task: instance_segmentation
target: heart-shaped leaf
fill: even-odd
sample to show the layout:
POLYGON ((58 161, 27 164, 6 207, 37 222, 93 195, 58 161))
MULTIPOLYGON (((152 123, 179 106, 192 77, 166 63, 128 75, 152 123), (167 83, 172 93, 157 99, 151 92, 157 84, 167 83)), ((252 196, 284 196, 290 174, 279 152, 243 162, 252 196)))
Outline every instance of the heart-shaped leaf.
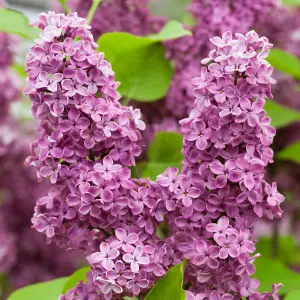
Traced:
POLYGON ((15 34, 25 38, 34 40, 34 39, 38 38, 39 30, 36 28, 29 25, 29 22, 27 18, 20 12, 15 10, 4 8, 0 8, 0 31, 5 32, 11 34, 15 34))
POLYGON ((300 164, 300 154, 299 156, 300 150, 300 142, 296 142, 288 146, 279 152, 277 153, 276 157, 282 160, 285 160, 294 162, 300 164))
MULTIPOLYGON (((300 260, 300 253, 296 243, 292 236, 280 236, 278 240, 277 251, 278 255, 277 259, 279 260, 286 265, 288 265, 296 262, 297 264, 300 260)), ((273 252, 273 241, 272 237, 263 237, 258 240, 258 241, 256 245, 256 251, 262 255, 264 257, 272 258, 273 252)))
POLYGON ((116 76, 116 80, 120 81, 121 85, 119 91, 123 97, 143 102, 149 102, 156 101, 164 97, 168 91, 173 74, 173 70, 170 62, 165 57, 165 50, 160 42, 180 37, 192 33, 183 29, 182 25, 175 21, 170 21, 162 30, 160 33, 146 37, 138 37, 127 33, 117 32, 107 33, 101 36, 98 41, 100 51, 104 52, 107 59, 111 62, 116 76))
POLYGON ((297 273, 287 268, 284 264, 277 260, 272 260, 274 259, 263 257, 259 257, 255 262, 256 269, 255 278, 259 279, 260 283, 259 292, 267 292, 271 290, 272 284, 277 283, 282 283, 283 287, 279 290, 278 294, 281 295, 285 294, 290 291, 294 289, 300 288, 300 274, 297 273))
POLYGON ((181 152, 183 145, 183 138, 180 134, 173 132, 158 132, 155 137, 153 141, 150 145, 147 152, 148 162, 143 164, 142 173, 143 177, 149 177, 153 180, 155 180, 157 176, 165 171, 169 167, 175 167, 179 169, 181 168, 181 163, 183 159, 181 152))
POLYGON ((284 299, 285 300, 299 300, 300 298, 300 289, 296 290, 294 290, 288 293, 284 299))
POLYGON ((90 267, 86 267, 82 268, 73 273, 68 279, 65 284, 62 291, 62 294, 64 294, 69 290, 76 286, 80 280, 81 281, 86 282, 86 274, 90 271, 90 267))
POLYGON ((11 294, 7 300, 42 300, 40 299, 47 300, 57 300, 58 298, 62 293, 63 288, 66 283, 68 279, 68 277, 63 277, 65 278, 60 278, 52 281, 36 284, 25 287, 16 291, 11 294))
POLYGON ((295 56, 289 53, 279 49, 273 48, 270 52, 269 56, 267 57, 267 61, 276 69, 284 73, 286 73, 292 76, 297 79, 300 79, 300 63, 299 59, 295 56))
POLYGON ((187 30, 183 28, 182 24, 177 21, 173 20, 170 20, 165 26, 158 34, 155 34, 147 36, 147 38, 148 38, 155 41, 165 41, 174 39, 179 38, 183 36, 189 35, 190 36, 192 35, 191 31, 187 30))
POLYGON ((300 0, 282 0, 282 4, 286 5, 287 6, 291 6, 295 7, 300 6, 300 0))
POLYGON ((154 287, 152 288, 150 292, 146 295, 145 300, 156 300, 160 299, 171 300, 186 300, 185 292, 182 287, 183 281, 184 272, 186 261, 181 262, 183 263, 177 265, 170 269, 166 275, 162 279, 158 280, 154 287))
POLYGON ((271 100, 267 100, 266 102, 265 109, 267 113, 268 116, 271 117, 272 121, 272 125, 276 128, 281 128, 289 125, 295 122, 300 121, 300 112, 297 111, 289 108, 285 106, 279 104, 271 100))

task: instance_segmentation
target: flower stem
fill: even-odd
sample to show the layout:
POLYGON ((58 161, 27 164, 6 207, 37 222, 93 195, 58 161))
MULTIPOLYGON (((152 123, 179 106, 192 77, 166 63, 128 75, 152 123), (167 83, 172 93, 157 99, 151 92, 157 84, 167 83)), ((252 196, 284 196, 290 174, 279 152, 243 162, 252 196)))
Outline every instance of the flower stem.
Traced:
POLYGON ((233 7, 233 0, 229 0, 228 2, 228 6, 231 10, 233 7))
POLYGON ((234 85, 238 85, 237 84, 239 73, 240 72, 236 71, 234 73, 234 85))
POLYGON ((70 11, 66 3, 68 1, 60 0, 59 1, 59 2, 63 8, 65 13, 65 14, 69 14, 70 12, 70 11))
POLYGON ((87 24, 90 24, 99 5, 103 0, 93 0, 92 4, 87 16, 86 21, 87 19, 87 24))
POLYGON ((272 246, 272 256, 273 258, 277 258, 278 257, 279 245, 279 221, 277 220, 276 219, 273 225, 273 229, 272 246))

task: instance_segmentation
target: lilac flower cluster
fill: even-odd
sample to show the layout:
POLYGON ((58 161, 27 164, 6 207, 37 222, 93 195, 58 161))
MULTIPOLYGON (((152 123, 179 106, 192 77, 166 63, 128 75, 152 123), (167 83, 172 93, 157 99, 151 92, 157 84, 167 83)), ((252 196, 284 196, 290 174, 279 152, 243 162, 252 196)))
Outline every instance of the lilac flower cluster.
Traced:
MULTIPOLYGON (((48 177, 53 185, 47 196, 38 200, 33 219, 34 228, 46 234, 47 238, 66 248, 79 248, 84 250, 86 254, 92 254, 87 258, 91 264, 95 265, 93 278, 108 300, 113 293, 138 293, 140 289, 146 289, 157 275, 146 275, 153 273, 151 268, 156 268, 156 264, 147 271, 138 272, 142 266, 150 264, 150 254, 154 255, 154 247, 150 246, 151 236, 155 238, 155 227, 158 222, 153 219, 154 210, 158 204, 144 181, 137 185, 130 178, 130 166, 135 164, 135 159, 142 151, 138 144, 141 137, 139 130, 143 130, 145 125, 140 119, 140 111, 121 106, 118 101, 120 97, 116 90, 118 86, 114 79, 111 67, 96 50, 96 46, 85 22, 75 14, 66 15, 50 13, 41 15, 36 25, 41 29, 41 40, 31 49, 27 59, 28 84, 25 91, 31 97, 33 113, 40 123, 40 137, 32 144, 32 155, 27 162, 37 167, 39 179, 48 177), (128 269, 128 277, 124 277, 122 286, 116 283, 118 272, 123 274, 124 269, 128 269)), ((157 207, 156 218, 160 221, 164 220, 157 207)), ((156 274, 165 274, 164 270, 157 269, 156 274)))
MULTIPOLYGON (((1 55, 0 60, 0 67, 1 69, 6 68, 12 64, 13 62, 13 57, 12 46, 15 44, 16 40, 12 37, 6 34, 1 32, 0 35, 0 51, 1 55)), ((1 8, 1 4, 0 2, 0 6, 1 8)))
POLYGON ((258 280, 249 278, 255 271, 253 264, 255 257, 250 257, 256 248, 251 233, 257 219, 265 216, 271 219, 283 215, 280 206, 284 198, 277 190, 275 182, 271 185, 264 180, 265 167, 272 161, 273 153, 270 147, 276 130, 270 126, 270 120, 263 109, 266 98, 272 97, 270 86, 274 81, 271 77, 272 67, 264 60, 272 46, 265 37, 260 37, 252 30, 245 35, 237 34, 235 40, 230 32, 226 32, 220 37, 215 37, 210 40, 216 46, 202 62, 208 66, 203 68, 200 77, 194 79, 196 100, 194 109, 188 118, 181 121, 182 130, 185 137, 183 171, 190 179, 195 187, 202 191, 200 204, 193 200, 189 226, 193 226, 197 211, 206 213, 201 219, 204 229, 203 238, 196 238, 193 243, 190 238, 181 246, 194 265, 198 266, 197 281, 207 284, 206 289, 213 285, 220 291, 224 291, 223 299, 234 299, 224 295, 229 290, 236 292, 242 297, 250 297, 250 299, 268 299, 268 295, 260 295, 255 291, 259 284, 258 280), (219 273, 226 274, 222 278, 218 277, 219 273))
POLYGON ((131 180, 130 168, 141 151, 139 143, 145 125, 140 119, 140 111, 119 105, 119 96, 111 67, 96 50, 96 46, 85 22, 75 14, 64 15, 51 13, 41 15, 36 25, 41 29, 41 40, 31 49, 27 59, 28 84, 26 90, 32 101, 33 112, 40 125, 40 137, 32 144, 32 155, 26 162, 36 167, 39 179, 48 178, 52 184, 47 196, 38 200, 33 219, 33 227, 46 235, 47 239, 67 249, 83 249, 91 268, 86 285, 81 283, 59 299, 68 300, 81 298, 98 299, 120 299, 125 296, 145 295, 158 278, 166 274, 169 268, 187 258, 191 261, 186 270, 185 287, 190 298, 238 299, 249 296, 251 300, 264 299, 274 295, 279 286, 275 286, 273 292, 260 295, 256 290, 259 284, 257 280, 250 277, 254 272, 253 260, 258 256, 251 256, 255 249, 252 233, 254 222, 265 214, 270 218, 281 216, 280 203, 285 199, 277 192, 276 184, 270 185, 264 181, 264 169, 271 160, 273 153, 269 146, 275 133, 263 109, 264 97, 271 97, 270 85, 272 69, 264 59, 271 46, 266 38, 260 38, 253 31, 245 35, 237 34, 234 40, 229 32, 211 40, 217 47, 203 63, 211 63, 194 82, 197 86, 194 92, 196 97, 195 108, 188 119, 180 121, 185 138, 183 170, 179 175, 178 170, 170 168, 158 177, 156 183, 145 179, 131 180), (166 221, 171 233, 163 241, 156 236, 156 227, 166 221))
POLYGON ((122 190, 131 189, 132 185, 128 179, 131 175, 128 166, 135 165, 135 157, 141 153, 141 149, 138 143, 141 135, 137 128, 144 129, 145 125, 140 119, 140 111, 120 106, 118 101, 120 96, 116 91, 118 84, 114 79, 110 64, 95 50, 97 46, 94 42, 84 19, 80 18, 75 14, 66 15, 51 13, 41 15, 37 25, 42 30, 40 42, 32 48, 27 58, 28 84, 26 90, 33 102, 33 113, 40 123, 40 136, 32 145, 32 155, 27 161, 32 165, 37 166, 39 179, 50 177, 50 182, 56 186, 50 190, 48 197, 39 200, 34 219, 34 226, 40 231, 45 231, 49 239, 58 234, 72 234, 74 238, 61 236, 62 242, 75 241, 77 232, 71 232, 70 227, 74 218, 78 216, 83 222, 82 231, 88 230, 95 222, 94 218, 104 221, 104 215, 113 219, 123 210, 126 202, 122 197, 122 190), (50 209, 48 214, 43 213, 45 208, 50 209), (103 206, 103 217, 99 215, 103 206), (121 198, 115 202, 117 195, 121 198), (101 195, 101 199, 97 199, 97 195, 101 195))

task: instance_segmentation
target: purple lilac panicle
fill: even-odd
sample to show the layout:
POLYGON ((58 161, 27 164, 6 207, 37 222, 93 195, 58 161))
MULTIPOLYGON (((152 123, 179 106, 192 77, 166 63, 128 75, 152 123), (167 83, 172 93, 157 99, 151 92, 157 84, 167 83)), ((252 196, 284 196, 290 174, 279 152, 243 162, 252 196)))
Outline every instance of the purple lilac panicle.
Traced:
MULTIPOLYGON (((40 137, 32 144, 32 155, 26 162, 37 167, 39 179, 48 177, 53 185, 47 196, 38 200, 33 219, 34 227, 40 232, 44 232, 48 238, 66 249, 75 248, 84 250, 88 257, 90 264, 94 266, 92 279, 106 299, 123 292, 129 294, 138 294, 141 289, 146 290, 158 275, 164 274, 165 270, 155 264, 156 276, 152 271, 140 270, 147 264, 149 268, 150 255, 154 255, 154 247, 150 246, 152 237, 157 240, 155 236, 155 227, 158 222, 153 217, 156 203, 144 181, 137 185, 130 179, 130 166, 135 164, 135 159, 142 151, 138 144, 141 137, 140 130, 145 128, 138 110, 121 106, 118 101, 120 96, 116 91, 117 87, 110 64, 95 50, 97 46, 84 20, 75 14, 64 15, 51 13, 41 15, 36 25, 42 30, 41 39, 31 50, 27 58, 28 85, 25 91, 31 97, 33 113, 40 123, 40 137)), ((162 215, 155 211, 157 220, 162 221, 162 215)))
POLYGON ((120 299, 125 296, 134 296, 147 293, 157 279, 166 274, 169 268, 186 258, 191 260, 186 270, 185 283, 189 283, 188 296, 201 299, 266 299, 275 293, 276 287, 273 292, 261 295, 257 291, 258 281, 249 277, 255 273, 253 262, 257 256, 251 257, 256 247, 251 232, 256 220, 266 214, 269 218, 281 216, 280 203, 285 199, 277 192, 276 185, 271 186, 263 180, 265 166, 272 161, 273 154, 269 146, 275 133, 263 109, 264 97, 271 97, 271 68, 264 59, 271 47, 266 38, 259 38, 255 32, 250 32, 245 36, 237 33, 235 40, 228 31, 222 38, 216 37, 211 40, 216 47, 205 61, 209 66, 204 68, 200 78, 194 78, 196 100, 194 109, 188 118, 181 121, 184 143, 183 153, 185 157, 181 174, 177 169, 168 169, 153 182, 148 179, 132 180, 129 167, 135 164, 135 158, 142 152, 138 142, 141 138, 140 130, 145 128, 138 110, 121 106, 118 101, 120 97, 110 64, 95 50, 96 46, 85 22, 75 14, 64 15, 51 13, 41 15, 36 25, 42 30, 41 39, 31 50, 27 58, 28 84, 26 90, 33 103, 33 112, 40 124, 40 137, 32 144, 32 156, 26 161, 37 168, 38 178, 49 178, 53 186, 47 195, 38 201, 32 221, 34 228, 46 235, 47 239, 67 249, 74 248, 83 250, 91 267, 87 284, 80 283, 60 299, 77 299, 84 296, 93 299, 120 299), (156 226, 165 220, 169 224, 170 234, 164 241, 157 238, 155 231, 156 226))
MULTIPOLYGON (((190 237, 179 246, 191 260, 191 272, 203 286, 190 289, 194 295, 188 294, 191 299, 198 297, 203 294, 214 293, 216 299, 233 299, 243 297, 251 299, 267 299, 275 293, 260 295, 256 290, 259 284, 258 280, 249 278, 255 271, 251 255, 256 248, 252 235, 253 226, 259 218, 265 216, 271 219, 282 215, 280 205, 285 198, 277 191, 276 184, 269 185, 264 179, 264 174, 267 164, 273 161, 273 152, 270 148, 275 132, 264 110, 265 98, 272 98, 270 84, 275 83, 271 76, 272 68, 265 60, 272 46, 267 38, 258 36, 253 30, 245 35, 236 34, 234 38, 230 32, 226 32, 220 37, 215 37, 210 40, 215 47, 202 62, 204 66, 200 76, 192 81, 195 85, 194 93, 196 97, 195 107, 188 118, 181 121, 182 131, 184 135, 184 158, 182 171, 201 192, 201 196, 182 212, 183 216, 190 219, 190 232, 195 232, 195 214, 201 222, 202 237, 195 235, 193 243, 190 237), (211 291, 210 285, 216 286, 216 291, 211 291), (227 275, 220 278, 220 272, 227 275), (225 293, 230 290, 230 294, 225 293)), ((180 225, 182 221, 178 222, 174 219, 175 226, 180 225)))

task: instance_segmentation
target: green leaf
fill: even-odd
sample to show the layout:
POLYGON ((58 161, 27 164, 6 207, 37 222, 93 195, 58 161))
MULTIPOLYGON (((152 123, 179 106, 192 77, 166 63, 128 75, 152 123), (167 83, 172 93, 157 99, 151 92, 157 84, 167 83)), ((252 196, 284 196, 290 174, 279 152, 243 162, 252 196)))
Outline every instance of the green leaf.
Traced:
POLYGON ((267 115, 271 117, 272 121, 272 125, 276 128, 281 128, 291 124, 300 120, 300 112, 297 111, 289 108, 285 106, 279 104, 271 100, 267 100, 266 102, 265 109, 267 113, 267 115))
POLYGON ((156 227, 156 236, 160 239, 165 239, 169 236, 170 232, 170 228, 166 219, 158 225, 156 227))
POLYGON ((40 299, 47 300, 57 300, 61 293, 65 284, 68 279, 68 277, 64 277, 66 278, 62 278, 47 282, 31 285, 18 290, 12 293, 7 300, 42 300, 40 299))
POLYGON ((292 290, 294 291, 289 292, 284 299, 285 300, 299 300, 300 298, 300 290, 292 290))
POLYGON ((154 141, 150 145, 147 153, 149 161, 154 162, 167 162, 182 161, 183 157, 181 152, 183 145, 183 139, 182 135, 174 132, 158 132, 155 137, 154 141))
POLYGON ((0 31, 5 32, 11 34, 15 34, 28 39, 32 39, 38 38, 39 33, 38 29, 29 25, 29 22, 27 18, 20 12, 15 10, 4 8, 0 8, 0 31))
POLYGON ((141 178, 143 177, 143 173, 147 166, 147 162, 140 162, 136 164, 136 166, 131 167, 131 177, 136 178, 141 178))
POLYGON ((186 26, 193 27, 195 24, 196 26, 197 21, 196 20, 192 15, 191 13, 187 12, 183 15, 183 21, 182 19, 183 24, 188 25, 186 26))
POLYGON ((76 286, 80 280, 81 281, 86 282, 86 274, 90 271, 90 267, 86 267, 82 268, 73 273, 68 279, 63 288, 62 293, 63 294, 64 294, 69 290, 76 286))
POLYGON ((148 159, 148 163, 144 163, 142 173, 144 177, 149 177, 153 180, 155 180, 157 176, 165 171, 169 167, 175 167, 180 170, 183 157, 181 153, 182 148, 183 144, 183 138, 180 134, 173 132, 158 132, 155 137, 153 141, 150 145, 147 152, 148 159))
POLYGON ((288 6, 293 6, 295 7, 300 6, 300 0, 282 0, 282 4, 288 6))
POLYGON ((183 25, 179 22, 174 20, 170 20, 165 26, 159 33, 150 35, 146 37, 148 38, 155 41, 165 41, 174 39, 179 38, 183 36, 189 35, 190 37, 192 34, 192 32, 183 28, 183 25))
POLYGON ((173 75, 173 71, 170 62, 166 60, 163 46, 150 39, 138 37, 127 33, 107 33, 101 36, 98 42, 101 52, 104 52, 106 57, 111 63, 116 76, 116 79, 122 83, 119 89, 121 96, 143 102, 150 102, 155 101, 165 96, 167 92, 173 75))
POLYGON ((116 80, 120 81, 121 85, 119 91, 123 97, 143 102, 150 102, 158 100, 164 97, 168 90, 174 72, 170 62, 165 57, 165 50, 160 42, 192 34, 188 31, 183 29, 182 25, 175 21, 170 21, 162 30, 160 33, 146 37, 139 37, 126 33, 116 32, 103 34, 98 41, 100 51, 104 52, 106 57, 111 63, 116 76, 116 80))
POLYGON ((186 299, 184 290, 183 290, 182 286, 184 273, 184 269, 186 264, 186 260, 181 263, 175 266, 169 270, 165 277, 157 281, 155 285, 146 296, 144 300, 155 300, 159 299, 172 300, 184 300, 186 299))
POLYGON ((272 260, 271 258, 259 257, 255 262, 256 269, 255 278, 259 279, 260 283, 259 292, 267 292, 271 290, 272 284, 277 283, 282 283, 283 287, 279 291, 278 295, 282 295, 292 290, 300 288, 300 274, 297 273, 285 267, 283 263, 277 260, 272 260))
POLYGON ((298 141, 288 146, 279 152, 277 153, 276 157, 282 160, 285 160, 294 162, 300 164, 300 142, 298 141))
POLYGON ((300 79, 300 62, 297 57, 289 53, 279 49, 273 48, 271 50, 267 60, 274 68, 280 71, 288 74, 296 78, 296 79, 300 79))
POLYGON ((179 21, 183 21, 183 18, 190 2, 190 0, 163 0, 165 1, 159 0, 151 0, 149 6, 150 12, 154 15, 166 17, 169 19, 174 19, 179 21))
MULTIPOLYGON (((278 255, 277 259, 279 260, 286 265, 294 263, 299 261, 300 254, 298 248, 294 239, 290 236, 280 236, 278 242, 278 255)), ((258 240, 258 241, 256 245, 256 251, 262 255, 264 257, 272 258, 273 250, 273 242, 272 244, 273 239, 270 237, 263 237, 258 240)))

